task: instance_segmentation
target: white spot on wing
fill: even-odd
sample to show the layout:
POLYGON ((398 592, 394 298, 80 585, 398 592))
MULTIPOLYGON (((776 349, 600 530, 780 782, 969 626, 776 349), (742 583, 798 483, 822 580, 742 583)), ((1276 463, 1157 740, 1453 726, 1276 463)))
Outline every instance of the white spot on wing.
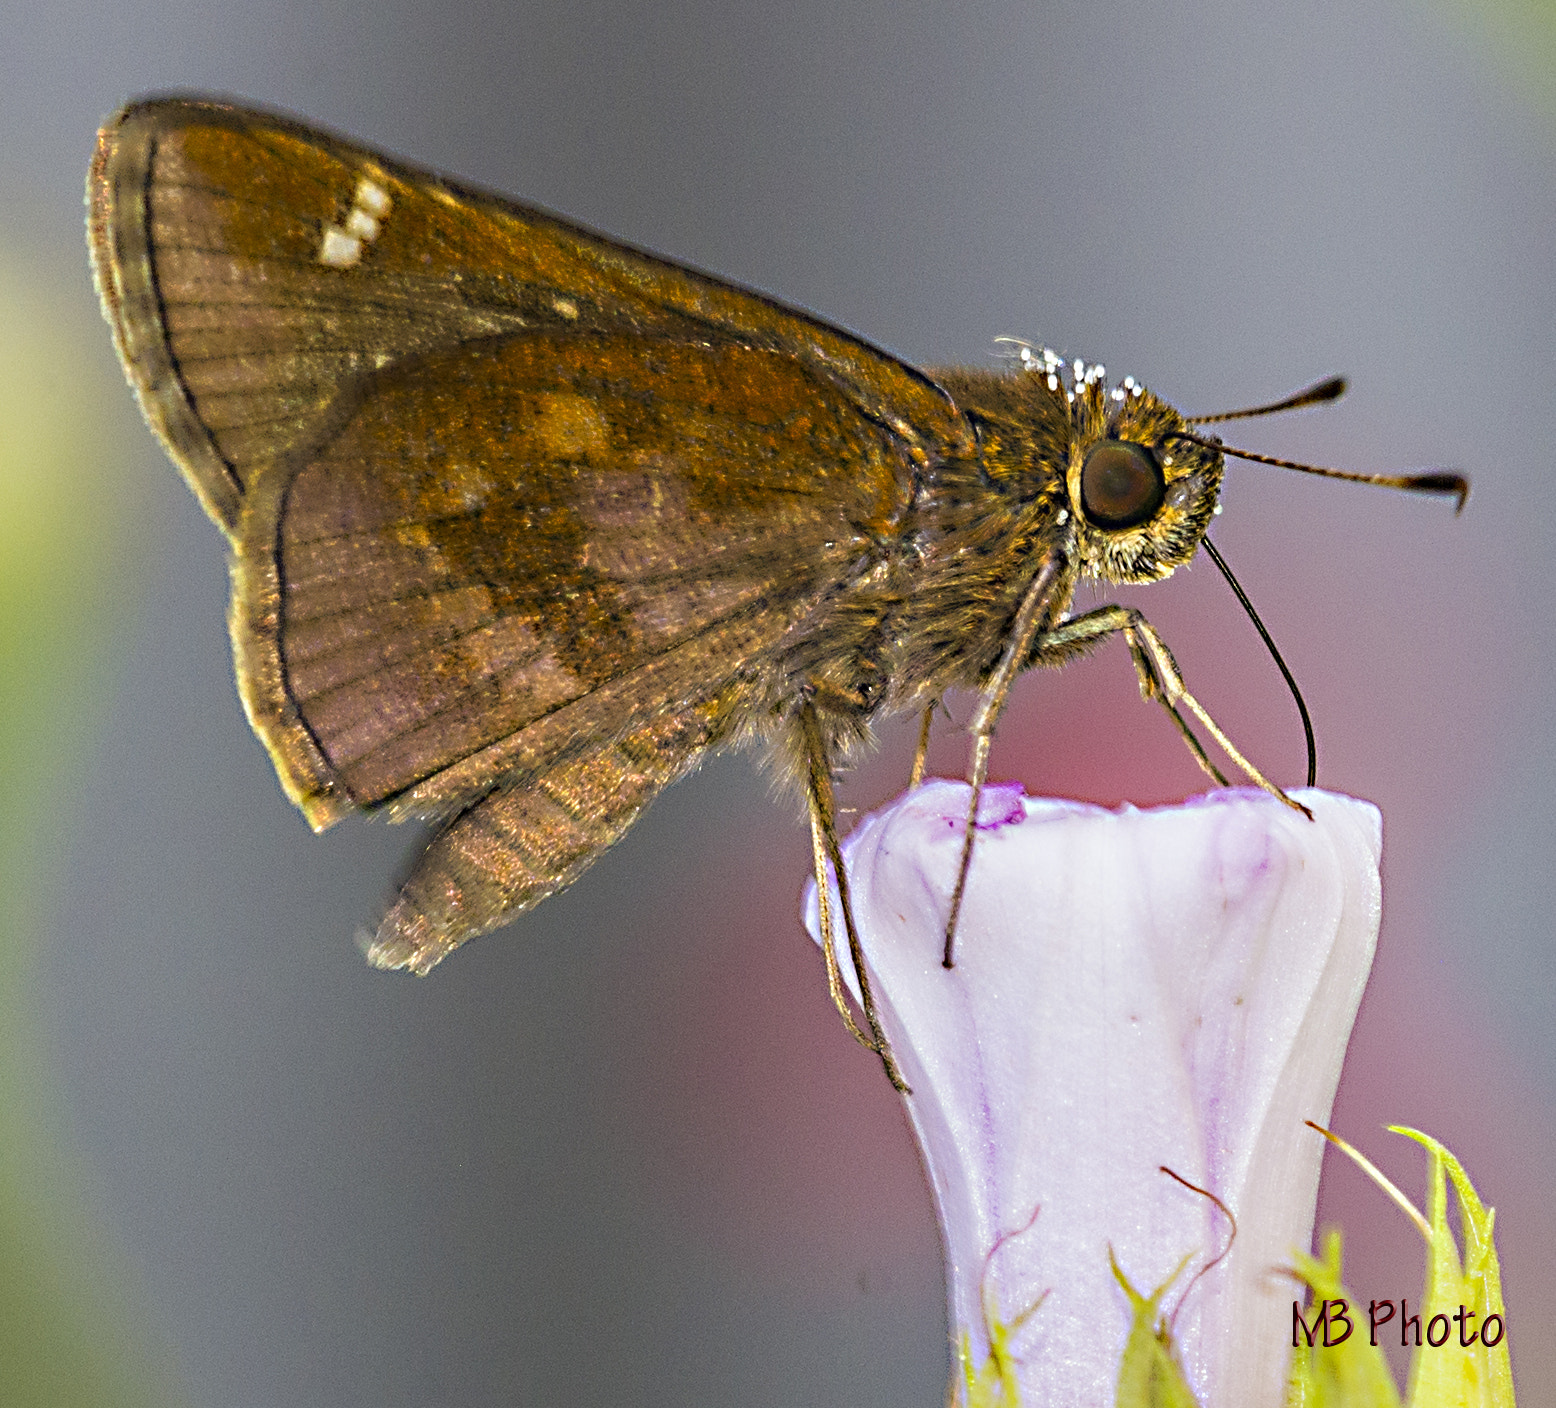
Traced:
POLYGON ((354 199, 355 206, 371 217, 381 220, 391 208, 392 201, 386 189, 364 175, 358 183, 354 199))
POLYGON ((347 268, 356 264, 361 257, 362 241, 333 225, 326 225, 318 256, 320 262, 331 267, 347 268))
POLYGON ((353 204, 342 226, 327 224, 324 228, 318 255, 319 262, 332 267, 349 268, 360 262, 365 246, 377 238, 393 203, 388 191, 374 180, 365 175, 359 178, 353 197, 353 204))
POLYGON ((370 241, 376 238, 379 232, 379 222, 359 207, 355 207, 350 212, 345 223, 345 229, 347 233, 364 241, 370 241))

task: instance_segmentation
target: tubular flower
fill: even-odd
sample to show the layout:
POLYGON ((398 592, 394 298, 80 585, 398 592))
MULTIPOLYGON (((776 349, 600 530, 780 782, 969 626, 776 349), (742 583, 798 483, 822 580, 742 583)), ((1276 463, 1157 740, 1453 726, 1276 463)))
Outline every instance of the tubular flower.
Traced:
MULTIPOLYGON (((952 970, 943 966, 944 927, 966 816, 966 785, 932 780, 861 822, 844 845, 855 914, 884 1027, 912 1092, 905 1100, 933 1189, 946 1259, 956 1400, 964 1403, 1089 1408, 1108 1403, 1282 1404, 1290 1352, 1291 1282, 1278 1271, 1310 1244, 1322 1148, 1303 1120, 1326 1121, 1375 945, 1380 915, 1381 816, 1370 804, 1313 790, 1298 793, 1314 821, 1260 792, 1225 789, 1180 805, 1144 811, 1026 798, 1015 785, 986 788, 952 970)), ((841 943, 844 976, 856 981, 841 943)))

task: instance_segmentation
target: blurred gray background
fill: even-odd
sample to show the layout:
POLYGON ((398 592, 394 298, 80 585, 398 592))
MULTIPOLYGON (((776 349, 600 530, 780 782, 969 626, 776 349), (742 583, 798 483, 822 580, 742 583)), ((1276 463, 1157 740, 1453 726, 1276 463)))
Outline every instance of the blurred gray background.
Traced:
MULTIPOLYGON (((1550 6, 1220 3, 536 3, 54 2, 0 17, 0 738, 7 896, 0 1030, 0 1402, 31 1405, 183 1403, 197 1407, 941 1403, 948 1362, 936 1232, 903 1121, 877 1067, 839 1028, 797 909, 808 849, 793 806, 773 803, 750 758, 721 757, 675 791, 574 890, 418 981, 368 971, 351 938, 378 917, 416 836, 360 821, 316 839, 282 796, 231 684, 223 543, 136 416, 96 312, 83 250, 80 191, 96 125, 129 96, 175 87, 269 102, 815 309, 920 363, 986 362, 999 333, 1039 339, 1137 377, 1190 412, 1252 404, 1341 370, 1354 390, 1337 408, 1241 427, 1233 444, 1358 468, 1454 464, 1475 477, 1469 509, 1234 465, 1216 535, 1301 679, 1320 732, 1320 783, 1377 800, 1386 814, 1385 934, 1334 1121, 1419 1198, 1422 1161, 1382 1124, 1414 1123, 1448 1142, 1495 1206, 1522 1400, 1556 1402, 1556 1110, 1553 663, 1556 84, 1550 6)), ((1150 803, 1199 790, 1198 773, 1157 713, 1139 704, 1123 647, 1023 685, 996 747, 994 772, 1039 789, 1150 803)), ((1279 779, 1300 782, 1301 737, 1279 680, 1224 586, 1204 567, 1138 595, 1219 721, 1279 779)), ((1329 1166, 1321 1216, 1346 1228, 1350 1284, 1361 1298, 1420 1294, 1416 1234, 1349 1166, 1329 1166)), ((905 781, 912 730, 897 729, 849 785, 858 806, 883 802, 905 781)), ((959 773, 964 745, 947 725, 932 761, 959 773)))

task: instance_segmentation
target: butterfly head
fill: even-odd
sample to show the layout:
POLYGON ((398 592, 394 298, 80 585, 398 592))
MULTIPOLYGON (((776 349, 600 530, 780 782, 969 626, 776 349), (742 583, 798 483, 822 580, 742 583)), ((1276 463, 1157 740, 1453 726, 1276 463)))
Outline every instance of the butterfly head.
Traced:
POLYGON ((1143 583, 1161 579, 1194 557, 1217 510, 1223 467, 1223 455, 1215 448, 1178 437, 1190 427, 1180 414, 1130 377, 1110 387, 1103 367, 1076 360, 1068 365, 1052 350, 1022 351, 1027 374, 1043 379, 1050 394, 1066 400, 1071 429, 1066 484, 1069 514, 1076 525, 1076 558, 1082 575, 1115 583, 1143 583))

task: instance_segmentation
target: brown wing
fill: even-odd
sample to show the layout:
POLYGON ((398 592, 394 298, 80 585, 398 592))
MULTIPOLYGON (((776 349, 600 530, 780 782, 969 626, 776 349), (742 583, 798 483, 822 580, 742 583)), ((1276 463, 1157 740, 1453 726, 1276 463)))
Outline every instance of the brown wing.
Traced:
POLYGON ((801 359, 914 448, 961 445, 966 431, 948 398, 923 375, 845 332, 740 288, 645 254, 538 210, 466 187, 286 117, 204 100, 163 98, 132 104, 103 127, 89 177, 89 238, 103 303, 144 411, 214 519, 232 534, 248 483, 262 464, 315 435, 319 419, 356 378, 412 355, 514 331, 603 331, 649 337, 730 336, 801 359))
POLYGON ((572 882, 602 851, 622 835, 660 788, 683 773, 725 726, 731 699, 714 696, 680 711, 659 716, 616 741, 592 748, 542 773, 508 781, 450 820, 426 848, 366 952, 377 967, 425 973, 462 941, 493 929, 572 882))
POLYGON ((317 438, 253 477, 235 548, 233 634, 244 701, 293 798, 320 828, 355 807, 444 815, 488 791, 498 779, 531 778, 670 713, 722 700, 711 723, 724 731, 772 685, 765 674, 780 643, 813 628, 905 501, 910 468, 899 444, 791 358, 755 348, 579 335, 516 334, 404 361, 362 382, 317 438))
POLYGON ((917 470, 941 454, 966 452, 966 428, 949 399, 923 375, 847 334, 753 294, 278 116, 202 101, 163 99, 130 106, 102 131, 89 182, 91 247, 105 309, 146 415, 234 546, 233 634, 242 697, 288 791, 318 828, 357 807, 448 817, 379 934, 374 961, 423 970, 451 947, 567 883, 702 751, 772 704, 776 652, 814 626, 900 516, 917 470))

